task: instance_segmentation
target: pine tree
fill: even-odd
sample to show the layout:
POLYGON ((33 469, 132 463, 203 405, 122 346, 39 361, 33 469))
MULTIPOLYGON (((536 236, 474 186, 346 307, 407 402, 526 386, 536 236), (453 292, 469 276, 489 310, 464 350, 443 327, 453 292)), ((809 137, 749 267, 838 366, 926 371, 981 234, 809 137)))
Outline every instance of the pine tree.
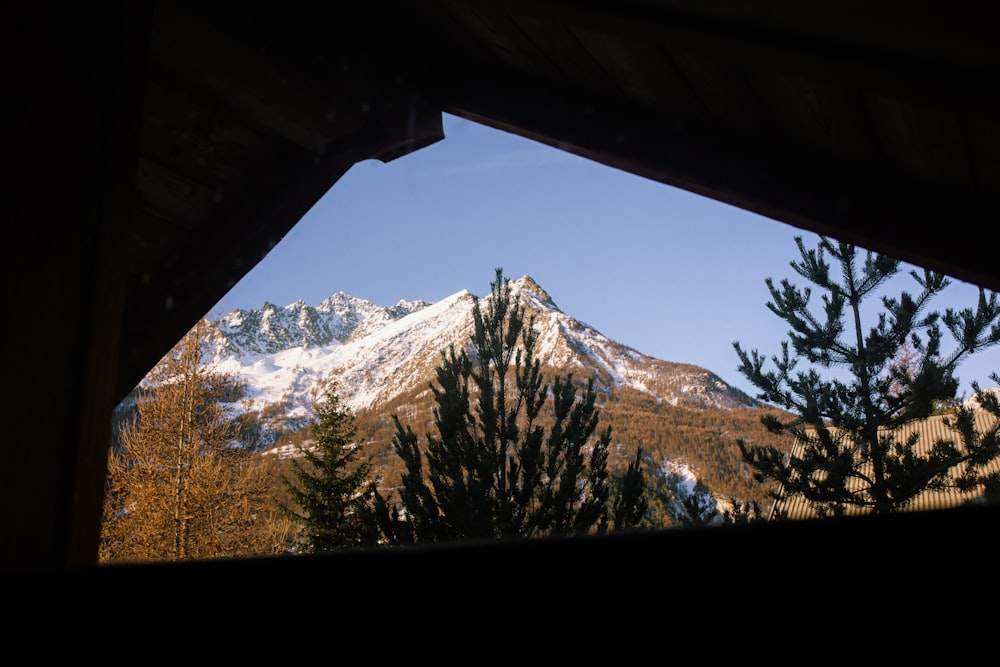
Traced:
POLYGON ((995 294, 981 290, 976 309, 929 311, 929 303, 951 283, 944 275, 929 270, 909 272, 920 290, 916 297, 903 290, 898 298, 883 297, 875 324, 865 334, 862 324, 862 305, 900 271, 900 261, 868 251, 861 265, 855 246, 822 238, 815 249, 807 249, 800 237, 795 238, 802 260, 789 263, 798 274, 825 292, 819 316, 810 311, 811 288, 798 289, 786 279, 778 287, 770 277, 765 281, 773 299, 766 306, 790 325, 789 340, 781 342, 781 354, 771 358, 775 370, 765 370, 766 359, 755 350, 747 353, 734 341, 740 361, 739 371, 761 391, 757 397, 791 411, 796 417, 784 422, 772 416, 761 419, 770 432, 791 434, 804 445, 802 456, 788 456, 773 447, 739 443, 743 458, 759 481, 779 481, 786 496, 802 496, 820 516, 843 514, 851 506, 876 514, 894 513, 910 504, 924 489, 954 486, 971 489, 988 481, 982 467, 1000 453, 995 432, 982 434, 973 429, 971 411, 959 405, 952 420, 956 439, 936 441, 930 454, 921 457, 913 450, 914 441, 895 441, 894 431, 910 421, 926 419, 943 405, 954 405, 959 385, 955 372, 959 363, 971 354, 1000 342, 1000 311, 995 294), (822 379, 820 369, 846 368, 850 379, 822 379), (954 340, 954 349, 944 353, 942 323, 954 340), (827 254, 839 263, 840 283, 832 278, 827 254), (961 479, 949 477, 949 470, 962 462, 967 466, 961 479), (795 371, 802 358, 812 366, 805 370, 795 371))
POLYGON ((641 464, 643 456, 642 448, 640 447, 621 478, 614 481, 618 492, 613 494, 613 525, 619 529, 636 528, 647 524, 648 520, 650 490, 647 485, 644 478, 641 464))
POLYGON ((468 350, 443 350, 436 372, 437 385, 430 383, 436 402, 434 417, 437 434, 426 434, 426 454, 421 451, 418 435, 395 416, 394 449, 406 466, 395 503, 373 490, 370 519, 378 524, 382 542, 389 544, 598 533, 635 526, 644 511, 638 458, 627 474, 626 493, 616 501, 610 498, 607 462, 611 430, 597 431, 599 416, 592 378, 579 396, 571 374, 556 378, 551 387, 543 382, 535 349, 539 336, 518 297, 512 295, 508 279, 498 269, 486 304, 474 298, 473 329, 468 350), (541 424, 542 410, 551 394, 553 422, 547 431, 541 424))
POLYGON ((332 382, 323 389, 321 399, 314 404, 316 418, 309 428, 313 439, 298 445, 298 457, 291 461, 291 477, 281 477, 289 500, 280 505, 287 516, 301 526, 303 549, 308 552, 319 552, 348 547, 357 547, 374 540, 366 538, 366 528, 356 507, 364 501, 372 466, 369 460, 359 461, 359 444, 355 442, 356 427, 349 411, 341 407, 336 385, 332 382))
POLYGON ((291 526, 271 506, 273 478, 268 465, 239 442, 239 421, 233 407, 244 389, 236 376, 211 370, 202 361, 208 341, 206 321, 200 321, 150 374, 151 384, 138 391, 135 416, 120 429, 118 445, 110 451, 100 550, 101 561, 161 561, 266 555, 284 552, 291 526))

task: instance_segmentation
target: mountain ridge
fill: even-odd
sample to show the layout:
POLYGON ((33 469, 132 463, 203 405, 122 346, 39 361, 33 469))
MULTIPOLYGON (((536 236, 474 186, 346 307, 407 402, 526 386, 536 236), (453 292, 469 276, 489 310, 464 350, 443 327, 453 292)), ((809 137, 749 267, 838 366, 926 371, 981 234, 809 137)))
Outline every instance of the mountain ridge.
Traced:
MULTIPOLYGON (((472 334, 472 310, 476 300, 487 304, 491 295, 481 298, 464 289, 435 302, 401 300, 385 308, 339 291, 313 308, 298 300, 281 309, 266 301, 260 310, 237 309, 212 323, 214 347, 211 361, 221 371, 245 376, 250 394, 259 406, 284 402, 286 418, 307 419, 321 382, 335 380, 342 405, 352 410, 372 409, 401 393, 431 381, 442 352, 452 345, 466 346, 472 334)), ((594 376, 597 388, 608 396, 625 386, 650 395, 658 402, 695 407, 729 408, 758 406, 757 402, 707 369, 695 365, 657 359, 607 337, 594 328, 560 311, 552 296, 528 275, 509 282, 512 296, 524 307, 539 332, 536 355, 547 369, 579 378, 594 376)))

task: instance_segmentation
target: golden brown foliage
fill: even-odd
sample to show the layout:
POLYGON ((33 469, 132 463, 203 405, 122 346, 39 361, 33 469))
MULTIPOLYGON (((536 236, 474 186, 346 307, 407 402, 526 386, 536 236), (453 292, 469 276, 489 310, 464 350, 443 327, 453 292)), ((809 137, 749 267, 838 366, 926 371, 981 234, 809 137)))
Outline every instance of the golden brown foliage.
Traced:
MULTIPOLYGON (((693 470, 701 483, 717 497, 744 503, 757 502, 762 509, 770 506, 768 487, 755 481, 742 460, 737 439, 774 446, 788 452, 792 443, 790 438, 774 436, 761 424, 760 416, 768 411, 779 413, 783 411, 771 408, 703 409, 678 407, 658 402, 648 394, 622 387, 612 396, 599 396, 601 425, 612 426, 612 445, 609 451, 608 471, 613 475, 621 474, 640 447, 647 462, 648 481, 652 486, 663 482, 656 475, 668 461, 685 464, 693 470)), ((391 440, 394 428, 389 414, 396 413, 420 435, 433 428, 432 399, 428 391, 419 390, 398 397, 389 403, 358 412, 355 416, 359 439, 366 446, 366 455, 372 456, 375 472, 383 478, 383 488, 394 488, 403 471, 399 458, 392 453, 391 440)), ((664 515, 663 524, 668 525, 668 520, 664 515)))
POLYGON ((270 463, 237 443, 238 423, 227 407, 240 390, 233 376, 208 371, 201 363, 204 331, 200 323, 161 361, 152 375, 152 387, 139 391, 135 416, 121 427, 118 445, 110 452, 99 558, 101 563, 124 561, 168 561, 189 559, 228 558, 280 553, 287 547, 291 525, 276 511, 271 498, 275 482, 270 463))

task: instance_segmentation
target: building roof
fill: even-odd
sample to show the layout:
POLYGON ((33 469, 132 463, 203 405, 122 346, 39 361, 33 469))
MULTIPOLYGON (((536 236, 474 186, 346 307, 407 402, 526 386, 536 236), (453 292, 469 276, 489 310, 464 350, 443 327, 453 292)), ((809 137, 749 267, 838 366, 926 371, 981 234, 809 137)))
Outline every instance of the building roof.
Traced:
MULTIPOLYGON (((954 427, 954 415, 936 415, 926 419, 908 423, 893 434, 896 442, 905 442, 915 434, 918 438, 914 446, 915 453, 921 457, 927 457, 936 442, 943 440, 952 442, 961 449, 962 445, 961 437, 954 427)), ((953 488, 923 490, 905 510, 913 512, 933 511, 958 507, 974 500, 982 494, 982 489, 963 491, 953 488)), ((800 495, 785 497, 781 488, 779 497, 772 506, 768 519, 775 519, 784 514, 787 519, 797 520, 817 518, 817 511, 800 495)), ((997 428, 997 417, 986 410, 976 409, 975 414, 975 425, 979 434, 997 428)), ((860 516, 870 513, 863 508, 851 505, 845 507, 845 516, 860 516)), ((801 439, 792 444, 789 455, 802 457, 804 445, 801 439)), ((985 466, 984 473, 1000 473, 1000 457, 985 466)), ((963 471, 966 465, 962 463, 952 468, 949 475, 953 479, 963 471)), ((851 490, 856 491, 863 489, 861 480, 852 480, 851 490)), ((883 428, 883 433, 889 432, 883 428)))

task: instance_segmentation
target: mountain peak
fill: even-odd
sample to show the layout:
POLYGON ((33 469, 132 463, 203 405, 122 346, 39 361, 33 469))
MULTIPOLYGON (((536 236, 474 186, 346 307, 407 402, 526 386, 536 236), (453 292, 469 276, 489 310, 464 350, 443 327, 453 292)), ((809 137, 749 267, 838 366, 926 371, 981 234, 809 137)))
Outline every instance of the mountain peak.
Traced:
POLYGON ((514 294, 519 292, 529 294, 537 298, 546 305, 559 311, 559 309, 548 293, 529 275, 525 275, 515 280, 510 280, 510 286, 514 294))
POLYGON ((519 278, 511 281, 512 285, 517 285, 525 289, 531 289, 544 291, 530 275, 525 274, 519 278))

